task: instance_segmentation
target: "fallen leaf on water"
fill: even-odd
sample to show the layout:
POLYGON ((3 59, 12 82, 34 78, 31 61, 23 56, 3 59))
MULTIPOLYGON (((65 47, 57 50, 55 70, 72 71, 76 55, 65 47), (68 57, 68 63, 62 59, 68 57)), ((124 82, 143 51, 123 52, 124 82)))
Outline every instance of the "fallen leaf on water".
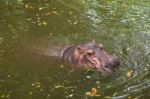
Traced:
POLYGON ((64 86, 60 85, 56 85, 53 87, 57 89, 60 88, 64 88, 64 86))
POLYGON ((1 97, 4 98, 5 96, 5 94, 2 94, 1 97))
POLYGON ((66 11, 59 11, 63 13, 64 12, 66 11))
POLYGON ((47 97, 50 97, 50 95, 47 95, 47 97))
POLYGON ((41 8, 40 6, 39 11, 43 10, 42 6, 41 8))
POLYGON ((8 98, 11 96, 8 94, 5 96, 8 98))
POLYGON ((29 95, 32 95, 33 94, 32 90, 30 93, 29 91, 29 95))
POLYGON ((131 95, 130 97, 129 95, 127 99, 131 99, 131 95))
POLYGON ((78 21, 76 21, 72 24, 76 25, 80 22, 78 21))
POLYGON ((90 79, 92 77, 90 76, 86 76, 86 78, 90 79))
POLYGON ((40 88, 41 87, 41 83, 39 82, 34 82, 36 83, 32 83, 32 86, 37 87, 35 88, 40 88))
POLYGON ((27 5, 26 3, 25 8, 30 9, 34 9, 34 7, 30 5, 27 5))
POLYGON ((62 66, 61 64, 60 68, 64 68, 63 64, 62 66))
POLYGON ((112 99, 112 97, 111 96, 108 96, 104 97, 104 99, 112 99))
POLYGON ((60 14, 56 11, 52 11, 53 14, 58 15, 60 14))
POLYGON ((44 20, 42 24, 46 26, 47 24, 46 20, 45 22, 44 20))
POLYGON ((74 13, 71 11, 69 11, 69 15, 72 15, 74 13))
POLYGON ((53 13, 49 12, 44 15, 46 16, 51 15, 53 13))
POLYGON ((126 78, 127 76, 128 78, 132 76, 133 72, 133 70, 129 70, 126 74, 126 78))
POLYGON ((115 96, 119 93, 117 92, 116 92, 112 95, 115 96))
POLYGON ((98 94, 97 93, 97 89, 96 88, 92 88, 91 91, 92 92, 86 92, 85 95, 88 96, 97 96, 98 97, 102 95, 98 94))
POLYGON ((41 26, 42 24, 43 23, 38 23, 38 26, 41 26))
POLYGON ((96 96, 97 90, 96 88, 92 88, 92 92, 94 96, 95 94, 96 96))
POLYGON ((7 75, 8 78, 12 76, 11 75, 7 75))

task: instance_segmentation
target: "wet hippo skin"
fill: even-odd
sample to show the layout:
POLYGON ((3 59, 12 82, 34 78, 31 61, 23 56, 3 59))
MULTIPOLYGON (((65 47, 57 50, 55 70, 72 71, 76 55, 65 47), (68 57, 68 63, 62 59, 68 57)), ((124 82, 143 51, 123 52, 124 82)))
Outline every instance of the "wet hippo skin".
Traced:
POLYGON ((80 68, 81 67, 85 68, 94 69, 101 72, 111 72, 116 70, 117 68, 118 70, 119 63, 120 65, 119 59, 115 56, 108 54, 104 49, 102 44, 98 44, 95 42, 90 42, 86 43, 79 45, 70 46, 64 49, 60 52, 58 52, 60 53, 56 55, 61 58, 63 62, 67 63, 80 68))

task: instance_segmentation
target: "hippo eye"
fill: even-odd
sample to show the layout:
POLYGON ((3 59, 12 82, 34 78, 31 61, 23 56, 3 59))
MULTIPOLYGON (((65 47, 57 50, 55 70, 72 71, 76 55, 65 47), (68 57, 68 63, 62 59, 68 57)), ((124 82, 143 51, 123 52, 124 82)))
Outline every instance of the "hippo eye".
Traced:
POLYGON ((87 52, 87 55, 90 56, 94 56, 95 54, 95 52, 94 51, 91 51, 87 52))

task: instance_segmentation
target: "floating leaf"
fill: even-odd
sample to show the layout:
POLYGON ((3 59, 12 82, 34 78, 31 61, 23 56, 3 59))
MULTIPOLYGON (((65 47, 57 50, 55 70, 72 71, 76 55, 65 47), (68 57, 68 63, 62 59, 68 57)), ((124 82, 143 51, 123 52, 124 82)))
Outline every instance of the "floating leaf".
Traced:
POLYGON ((56 11, 52 11, 53 14, 59 15, 60 14, 56 11))
POLYGON ((31 85, 37 88, 40 88, 41 86, 40 82, 36 82, 31 85))
POLYGON ((72 15, 74 13, 71 11, 69 11, 69 15, 72 15))
POLYGON ((71 23, 71 20, 67 20, 67 22, 71 23))
POLYGON ((133 72, 134 71, 130 70, 126 73, 126 75, 128 78, 132 76, 133 72))
POLYGON ((86 76, 86 78, 90 79, 92 77, 90 76, 86 76))
POLYGON ((62 66, 61 64, 60 68, 64 68, 63 64, 62 66))
POLYGON ((34 9, 34 7, 30 5, 27 5, 26 3, 25 8, 30 9, 34 9))
POLYGON ((36 82, 36 86, 35 84, 36 88, 40 88, 41 86, 40 82, 36 82))
POLYGON ((60 88, 64 88, 65 87, 61 85, 57 85, 53 87, 57 88, 56 89, 60 88))
POLYGON ((97 91, 97 89, 96 88, 92 88, 92 94, 95 95, 96 95, 97 91))
POLYGON ((100 81, 96 81, 96 84, 100 84, 100 81))
POLYGON ((49 12, 44 15, 46 16, 51 15, 53 13, 49 12))
POLYGON ((62 13, 66 11, 60 11, 62 13))
POLYGON ((85 95, 88 96, 94 96, 98 97, 102 95, 98 94, 97 93, 97 89, 96 88, 92 88, 91 91, 92 92, 86 92, 85 95))
POLYGON ((127 99, 131 99, 131 95, 130 97, 129 95, 127 99))
POLYGON ((8 98, 11 96, 8 94, 5 96, 8 98))
POLYGON ((43 25, 41 24, 43 23, 38 23, 39 26, 43 25))
POLYGON ((43 91, 42 87, 40 90, 41 91, 43 91))
POLYGON ((8 78, 12 77, 10 76, 12 75, 7 75, 8 78))
POLYGON ((40 11, 44 8, 40 7, 39 10, 40 11))
POLYGON ((110 96, 105 96, 104 99, 112 99, 112 97, 110 96))
POLYGON ((73 97, 74 94, 70 94, 69 97, 73 97))
POLYGON ((30 6, 26 4, 25 7, 26 8, 28 8, 30 6))
POLYGON ((29 95, 32 95, 33 94, 32 90, 30 93, 29 91, 29 95))
POLYGON ((45 22, 44 20, 42 24, 46 26, 47 24, 46 20, 45 22))
POLYGON ((112 88, 112 84, 111 83, 106 86, 108 88, 112 88))
POLYGON ((50 95, 47 95, 47 97, 50 97, 50 95))
POLYGON ((80 22, 78 21, 76 21, 72 24, 76 25, 80 22))
POLYGON ((117 92, 116 92, 112 95, 115 96, 119 93, 117 92))
POLYGON ((86 92, 85 95, 87 96, 91 96, 91 92, 86 92))
POLYGON ((5 96, 5 94, 2 94, 1 97, 4 98, 5 96))

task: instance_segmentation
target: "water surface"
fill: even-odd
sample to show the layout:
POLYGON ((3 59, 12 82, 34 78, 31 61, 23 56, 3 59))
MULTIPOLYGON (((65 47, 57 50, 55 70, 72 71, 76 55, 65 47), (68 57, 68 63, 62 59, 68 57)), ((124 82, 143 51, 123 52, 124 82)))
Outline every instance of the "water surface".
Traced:
POLYGON ((150 45, 150 0, 141 0, 137 2, 136 0, 123 0, 125 1, 117 0, 56 0, 12 0, 1 0, 0 3, 0 69, 0 98, 21 99, 97 99, 136 99, 148 99, 150 96, 150 45), (93 39, 99 43, 103 44, 108 53, 114 53, 119 57, 121 62, 120 69, 111 75, 103 76, 99 72, 89 71, 91 72, 83 71, 76 71, 70 68, 66 68, 66 66, 57 59, 38 52, 52 51, 59 50, 66 46, 74 44, 79 44, 85 42, 92 41, 93 39), (97 90, 97 95, 87 97, 86 92, 90 92, 93 87, 97 90))

